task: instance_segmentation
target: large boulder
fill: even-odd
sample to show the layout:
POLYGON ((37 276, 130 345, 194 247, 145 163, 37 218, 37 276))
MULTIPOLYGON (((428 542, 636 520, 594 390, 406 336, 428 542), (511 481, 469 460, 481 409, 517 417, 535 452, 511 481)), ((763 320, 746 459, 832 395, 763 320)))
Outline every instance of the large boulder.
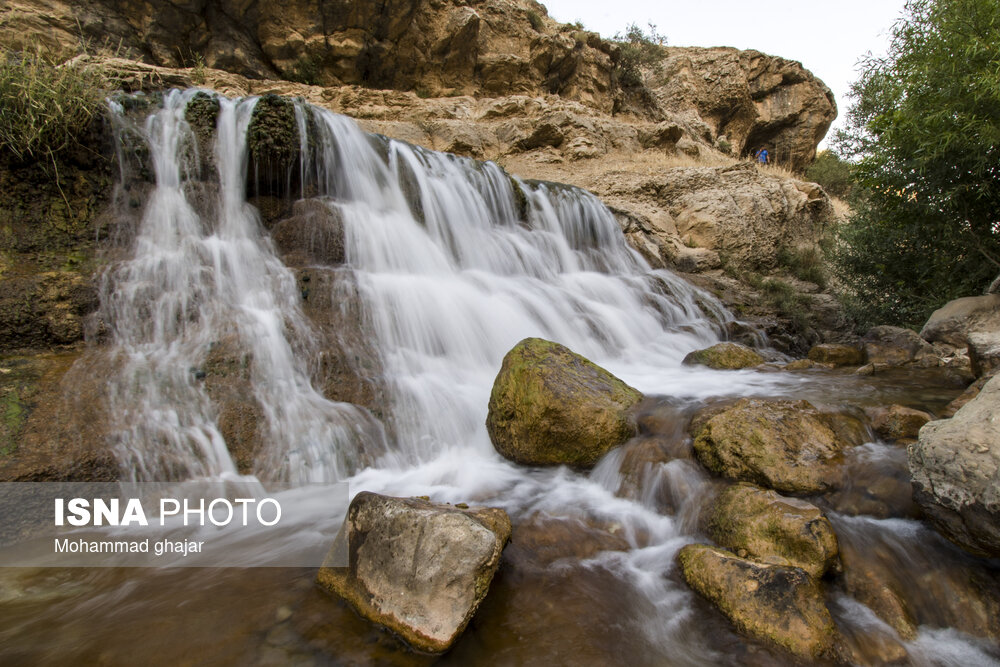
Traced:
POLYGON ((1000 294, 991 294, 983 296, 967 297, 953 300, 934 311, 920 332, 921 337, 930 342, 942 342, 959 347, 966 346, 968 334, 975 331, 1000 331, 1000 294))
POLYGON ((690 352, 683 360, 684 365, 703 365, 714 369, 731 370, 742 369, 759 365, 764 363, 764 357, 748 346, 732 342, 722 342, 705 349, 690 352))
POLYGON ((859 366, 863 364, 865 359, 863 350, 857 346, 844 344, 824 343, 812 347, 808 353, 808 359, 814 362, 825 364, 831 364, 835 366, 859 366))
POLYGON ((327 562, 317 575, 317 582, 321 588, 344 599, 364 617, 391 630, 415 649, 431 653, 445 652, 463 631, 486 595, 499 563, 501 554, 511 535, 511 524, 505 511, 494 508, 464 509, 417 499, 394 498, 362 491, 351 503, 343 530, 347 543, 348 567, 337 567, 336 557, 343 545, 335 545, 327 562))
POLYGON ((968 353, 972 372, 977 377, 992 376, 1000 367, 1000 330, 985 332, 972 332, 968 334, 968 353))
POLYGON ((741 483, 731 486, 720 495, 713 509, 710 521, 711 536, 718 544, 735 552, 761 562, 801 568, 813 577, 820 577, 836 563, 838 552, 837 538, 829 521, 817 507, 805 501, 786 497, 750 484, 741 483))
POLYGON ((983 387, 978 396, 959 409, 951 419, 930 422, 921 429, 918 442, 909 448, 909 467, 913 477, 914 497, 931 521, 946 537, 975 554, 996 557, 1000 556, 1000 378, 994 377, 983 387))
POLYGON ((528 337, 508 352, 493 386, 486 425, 495 448, 508 459, 528 465, 557 465, 592 466, 610 449, 625 442, 637 432, 630 410, 642 399, 642 394, 597 365, 557 343, 528 337))
POLYGON ((696 455, 704 466, 729 479, 752 482, 784 493, 799 494, 821 493, 839 486, 841 453, 852 444, 846 438, 850 429, 832 416, 821 413, 807 401, 777 400, 745 398, 721 410, 709 408, 695 415, 691 427, 696 455))
POLYGON ((694 590, 717 606, 739 630, 755 638, 776 644, 802 659, 816 660, 832 652, 836 631, 832 618, 825 605, 823 593, 818 581, 799 568, 759 563, 740 558, 723 550, 703 545, 688 545, 679 551, 678 560, 683 577, 694 590))
POLYGON ((891 326, 877 326, 870 329, 862 339, 866 359, 868 363, 890 367, 909 365, 933 358, 935 355, 932 346, 928 343, 915 332, 909 329, 891 326))
POLYGON ((867 410, 871 422, 872 428, 879 436, 889 441, 909 441, 917 437, 921 427, 932 419, 931 415, 924 411, 895 404, 888 406, 881 406, 867 410))

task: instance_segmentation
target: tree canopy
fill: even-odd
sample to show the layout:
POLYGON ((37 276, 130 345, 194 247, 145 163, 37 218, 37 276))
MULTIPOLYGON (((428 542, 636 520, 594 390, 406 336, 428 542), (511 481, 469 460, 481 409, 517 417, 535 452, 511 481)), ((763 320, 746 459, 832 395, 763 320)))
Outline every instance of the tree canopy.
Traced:
POLYGON ((854 214, 841 231, 835 255, 837 271, 853 300, 855 312, 863 321, 920 325, 932 310, 952 298, 980 293, 1000 271, 1000 65, 1000 0, 910 0, 892 31, 890 50, 884 58, 867 57, 852 91, 854 102, 848 113, 847 128, 838 135, 837 150, 854 163, 854 214))

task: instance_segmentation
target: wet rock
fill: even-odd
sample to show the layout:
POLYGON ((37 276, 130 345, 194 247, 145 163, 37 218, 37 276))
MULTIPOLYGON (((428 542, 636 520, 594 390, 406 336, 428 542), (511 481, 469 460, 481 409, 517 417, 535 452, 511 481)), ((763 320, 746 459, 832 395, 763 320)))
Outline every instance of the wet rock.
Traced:
POLYGON ((972 371, 976 377, 980 377, 993 375, 1000 367, 1000 330, 990 332, 973 332, 968 335, 968 353, 972 371))
POLYGON ((529 562, 543 567, 564 559, 575 561, 589 559, 604 551, 626 551, 631 547, 625 538, 623 526, 606 524, 575 517, 560 517, 537 514, 519 522, 514 526, 510 548, 511 556, 523 564, 529 562))
POLYGON ((247 132, 247 142, 251 163, 248 173, 257 195, 288 195, 288 187, 296 185, 291 176, 298 176, 298 171, 292 168, 297 164, 300 147, 299 131, 295 116, 294 104, 290 99, 272 94, 262 96, 255 106, 247 132))
POLYGON ((487 593, 504 547, 510 538, 511 525, 505 511, 493 508, 462 509, 421 500, 394 498, 362 491, 352 501, 345 524, 349 567, 324 566, 318 573, 317 582, 326 591, 343 598, 364 617, 391 630, 415 649, 431 653, 440 653, 448 650, 465 628, 487 593))
POLYGON ((877 326, 869 330, 862 339, 866 362, 877 366, 882 364, 888 367, 901 366, 930 359, 935 357, 933 347, 912 330, 899 327, 887 326, 877 326))
POLYGON ((558 465, 592 466, 608 451, 636 434, 636 427, 629 411, 643 398, 640 393, 603 369, 559 344, 536 338, 529 338, 520 342, 506 355, 492 390, 487 419, 487 428, 495 448, 508 459, 528 465, 558 465))
POLYGON ((292 216, 277 223, 272 231, 272 237, 282 256, 283 261, 290 266, 301 267, 313 265, 335 266, 344 262, 344 236, 343 221, 339 209, 335 208, 332 203, 317 199, 307 199, 294 202, 292 216))
POLYGON ((253 359, 245 350, 236 337, 232 336, 213 342, 197 378, 203 382, 204 389, 218 411, 217 424, 240 474, 250 474, 255 472, 255 463, 264 441, 262 426, 265 422, 264 411, 253 390, 251 379, 253 359))
POLYGON ((813 577, 820 577, 836 563, 838 551, 836 536, 830 523, 817 507, 802 500, 784 497, 773 491, 765 490, 750 484, 741 483, 732 486, 722 492, 715 504, 710 522, 712 539, 721 546, 760 562, 801 568, 813 577))
POLYGON ((891 405, 871 409, 867 411, 874 431, 885 440, 892 441, 907 441, 916 438, 921 427, 933 418, 929 413, 900 405, 891 405))
POLYGON ((1000 557, 1000 486, 996 483, 1000 470, 1000 379, 994 376, 977 395, 949 419, 930 422, 921 429, 918 442, 909 448, 909 465, 913 478, 915 499, 935 526, 948 538, 974 554, 1000 557))
MULTIPOLYGON (((889 575, 878 553, 871 555, 853 541, 841 544, 841 556, 846 590, 854 598, 868 607, 881 619, 895 630, 904 640, 912 640, 916 635, 916 623, 905 602, 902 593, 897 590, 899 583, 897 578, 889 575)), ((877 552, 881 545, 874 545, 877 552)))
POLYGON ((724 369, 728 370, 741 369, 756 366, 764 363, 763 356, 747 346, 737 343, 723 342, 702 350, 695 351, 688 354, 682 362, 686 365, 703 365, 715 369, 724 369))
POLYGON ((843 344, 823 343, 809 349, 808 358, 816 363, 831 364, 836 367, 843 366, 860 366, 864 363, 865 359, 863 350, 855 346, 843 344))
POLYGON ((930 342, 941 341, 960 348, 966 345, 968 335, 973 332, 1000 330, 1000 294, 990 294, 984 296, 968 297, 952 300, 934 312, 925 324, 920 333, 921 337, 930 342))
POLYGON ((816 362, 809 359, 799 359, 783 365, 782 370, 794 371, 809 370, 818 368, 823 369, 828 369, 832 367, 830 365, 816 362))
POLYGON ((746 398, 728 407, 703 410, 692 421, 691 432, 694 437, 694 448, 700 462, 714 472, 730 479, 751 482, 786 493, 797 494, 821 493, 839 486, 841 475, 838 466, 842 452, 852 444, 833 428, 828 418, 806 401, 774 400, 746 398))
POLYGON ((0 347, 8 350, 23 348, 45 348, 73 343, 84 339, 84 317, 98 307, 97 291, 90 278, 73 271, 58 271, 6 277, 0 282, 0 347))
POLYGON ((818 582, 801 569, 753 562, 713 547, 702 545, 688 545, 679 551, 678 560, 684 579, 694 590, 714 604, 743 633, 784 648, 799 658, 814 660, 829 654, 833 647, 836 631, 831 615, 825 605, 823 594, 818 582))

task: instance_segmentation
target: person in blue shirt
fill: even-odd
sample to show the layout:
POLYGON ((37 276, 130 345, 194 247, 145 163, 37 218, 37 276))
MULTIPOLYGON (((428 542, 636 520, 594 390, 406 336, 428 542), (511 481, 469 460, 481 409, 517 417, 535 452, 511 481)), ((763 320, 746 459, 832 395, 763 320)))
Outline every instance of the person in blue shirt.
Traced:
POLYGON ((761 148, 756 155, 758 160, 762 164, 768 164, 769 160, 769 154, 766 148, 761 148))

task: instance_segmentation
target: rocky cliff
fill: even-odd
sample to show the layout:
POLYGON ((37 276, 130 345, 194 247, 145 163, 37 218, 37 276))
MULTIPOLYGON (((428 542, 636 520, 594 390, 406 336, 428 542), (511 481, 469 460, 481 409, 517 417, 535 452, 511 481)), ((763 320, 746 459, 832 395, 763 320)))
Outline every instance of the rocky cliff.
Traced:
POLYGON ((169 67, 209 67, 255 79, 274 79, 333 87, 358 84, 367 88, 416 92, 422 99, 467 95, 484 98, 556 96, 604 114, 624 112, 652 121, 669 121, 685 128, 695 142, 728 144, 737 156, 766 146, 777 159, 794 171, 806 167, 837 112, 831 91, 799 63, 755 52, 723 48, 664 48, 662 60, 647 67, 639 84, 623 76, 625 57, 618 43, 549 18, 544 7, 533 0, 389 0, 378 2, 294 0, 277 4, 250 0, 86 0, 79 2, 8 0, 1 4, 0 44, 16 46, 37 42, 67 58, 84 46, 106 45, 145 63, 169 67))

